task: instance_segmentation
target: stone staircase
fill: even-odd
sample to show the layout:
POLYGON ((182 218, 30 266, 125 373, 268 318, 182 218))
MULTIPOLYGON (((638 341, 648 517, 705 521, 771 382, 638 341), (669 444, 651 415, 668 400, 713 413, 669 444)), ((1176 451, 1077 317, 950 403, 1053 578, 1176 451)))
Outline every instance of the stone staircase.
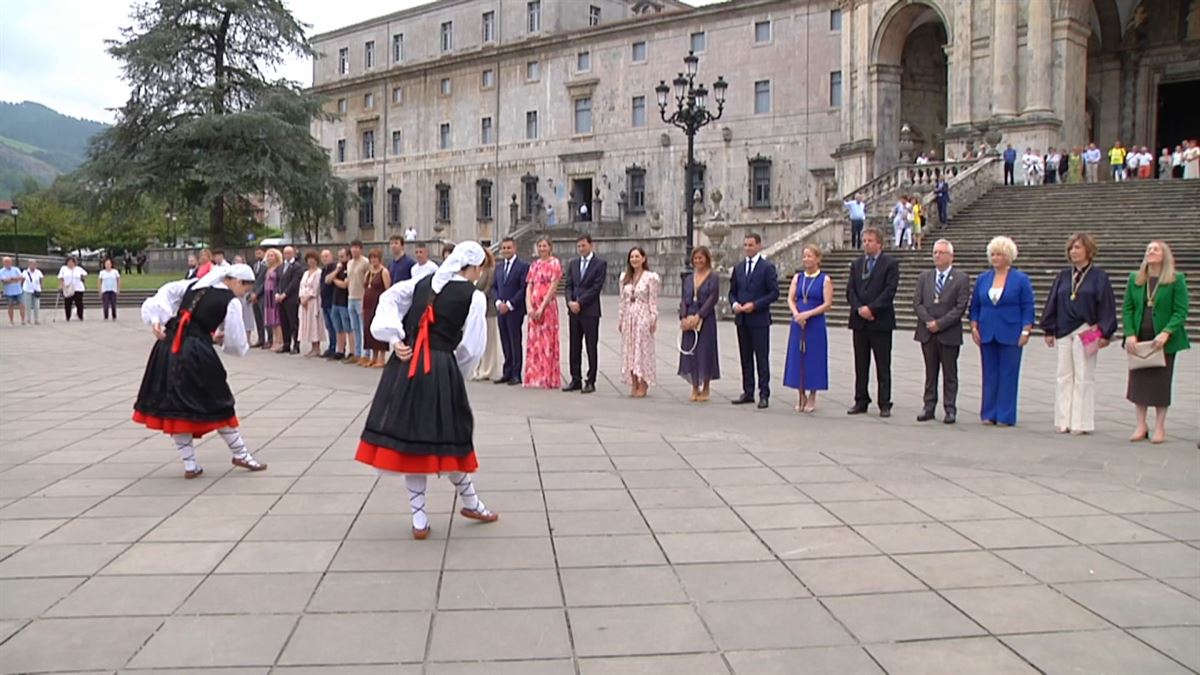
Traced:
MULTIPOLYGON (((896 303, 898 327, 903 330, 915 329, 916 319, 911 303, 918 274, 932 266, 929 252, 935 239, 946 237, 955 244, 956 266, 975 276, 987 268, 986 246, 992 237, 1003 234, 1014 239, 1020 251, 1016 266, 1032 277, 1037 309, 1039 316, 1055 274, 1066 265, 1065 242, 1071 232, 1088 231, 1097 238, 1099 253, 1096 263, 1107 271, 1114 284, 1119 311, 1128 275, 1139 267, 1145 246, 1152 239, 1166 239, 1175 254, 1177 268, 1189 276, 1190 308, 1187 329, 1192 340, 1200 340, 1200 235, 1200 180, 1059 185, 994 187, 953 217, 951 228, 927 227, 923 251, 884 249, 901 260, 901 279, 896 303)), ((824 255, 823 268, 832 275, 836 300, 829 314, 831 325, 846 326, 849 311, 845 295, 851 261, 858 255, 846 245, 824 255)), ((780 268, 781 300, 772 307, 773 317, 783 322, 790 320, 785 297, 795 267, 780 268)), ((884 234, 890 240, 890 228, 884 234)))

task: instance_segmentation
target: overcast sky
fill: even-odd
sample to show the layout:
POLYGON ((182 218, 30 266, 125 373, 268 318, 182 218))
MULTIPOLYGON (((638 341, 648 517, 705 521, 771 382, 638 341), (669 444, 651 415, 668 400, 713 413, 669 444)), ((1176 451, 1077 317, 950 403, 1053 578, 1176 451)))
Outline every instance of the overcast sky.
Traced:
MULTIPOLYGON (((4 16, 0 23, 0 100, 17 102, 27 100, 38 102, 68 115, 107 122, 113 122, 113 115, 108 109, 120 106, 127 98, 127 87, 121 79, 118 64, 105 52, 105 40, 118 38, 120 27, 129 25, 130 0, 38 0, 31 2, 0 0, 4 16)), ((428 0, 285 0, 298 19, 311 25, 310 34, 323 32, 403 9, 425 4, 428 0)), ((305 85, 311 84, 311 66, 307 60, 296 59, 288 63, 281 74, 305 85)), ((720 0, 690 0, 693 5, 711 4, 720 0)))

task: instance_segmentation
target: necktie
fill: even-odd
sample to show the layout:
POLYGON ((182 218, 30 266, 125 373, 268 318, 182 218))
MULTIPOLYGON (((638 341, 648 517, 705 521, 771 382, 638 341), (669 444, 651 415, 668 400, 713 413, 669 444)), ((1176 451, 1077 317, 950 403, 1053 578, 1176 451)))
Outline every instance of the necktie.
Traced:
POLYGON ((581 269, 580 273, 581 279, 586 275, 588 264, 589 262, 587 258, 583 258, 581 261, 581 269))
POLYGON ((868 257, 867 262, 867 274, 870 275, 873 271, 876 261, 875 257, 868 257))
POLYGON ((504 274, 504 280, 507 281, 511 267, 512 262, 510 258, 510 260, 506 261, 505 265, 504 274))
POLYGON ((939 297, 942 292, 944 287, 946 272, 939 272, 937 276, 935 287, 935 296, 939 297))
POLYGON ((753 267, 753 259, 747 259, 746 266, 746 275, 748 279, 752 273, 753 267))

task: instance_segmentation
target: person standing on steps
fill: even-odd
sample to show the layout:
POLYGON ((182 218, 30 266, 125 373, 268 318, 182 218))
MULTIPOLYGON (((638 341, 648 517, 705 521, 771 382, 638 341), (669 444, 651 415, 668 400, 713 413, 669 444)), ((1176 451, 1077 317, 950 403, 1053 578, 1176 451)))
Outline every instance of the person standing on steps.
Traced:
POLYGON ((1015 185, 1014 174, 1017 157, 1017 151, 1013 148, 1011 144, 1008 144, 1003 154, 1004 168, 1003 185, 1015 185))
POLYGON ((1113 179, 1116 182, 1122 182, 1126 180, 1126 164, 1127 152, 1118 139, 1108 153, 1113 179))
POLYGON ((1099 166, 1102 159, 1102 153, 1094 142, 1089 144, 1088 148, 1084 153, 1083 157, 1086 165, 1086 183, 1097 183, 1099 180, 1099 166))
POLYGON ((734 321, 736 326, 741 366, 743 391, 741 396, 731 401, 735 406, 754 403, 756 373, 759 396, 757 405, 760 410, 769 407, 770 387, 770 307, 779 297, 778 275, 775 265, 763 256, 761 235, 751 232, 744 237, 743 250, 746 258, 732 270, 728 300, 735 316, 734 321))
POLYGON ((518 257, 516 240, 507 236, 501 243, 500 251, 503 261, 497 266, 495 284, 495 304, 498 315, 497 321, 503 355, 502 375, 495 383, 520 386, 523 380, 524 350, 522 339, 522 329, 526 314, 526 288, 530 265, 518 257))
POLYGON ((883 234, 874 228, 869 228, 864 232, 863 255, 851 262, 847 293, 847 299, 850 306, 849 327, 852 331, 855 368, 855 401, 846 414, 854 415, 866 413, 871 400, 869 393, 869 381, 871 361, 873 356, 876 370, 878 404, 881 417, 890 417, 892 408, 891 389, 891 355, 894 331, 896 326, 894 303, 900 276, 900 264, 896 259, 883 253, 883 234))
POLYGON ((593 239, 588 235, 581 235, 576 243, 579 256, 568 264, 565 292, 569 317, 569 358, 571 381, 563 388, 563 392, 580 391, 585 394, 594 393, 598 366, 598 339, 601 314, 600 296, 607 278, 607 262, 593 252, 593 239), (582 379, 582 354, 585 343, 588 357, 588 368, 586 381, 582 379))
POLYGON ((856 194, 850 199, 843 203, 848 212, 848 216, 851 224, 851 244, 852 248, 857 249, 861 248, 861 234, 866 222, 865 206, 860 196, 856 194))
POLYGON ((956 423, 958 382, 958 361, 963 339, 962 321, 969 304, 971 287, 969 274, 953 269, 954 251, 953 244, 944 238, 934 242, 932 253, 934 268, 922 272, 918 278, 914 295, 913 306, 918 319, 914 340, 920 343, 925 367, 924 392, 922 412, 916 417, 918 422, 933 421, 938 400, 938 380, 940 371, 943 383, 944 424, 956 423))
POLYGON ((944 228, 950 226, 949 205, 951 200, 949 184, 943 176, 938 182, 935 189, 936 202, 939 222, 944 228))

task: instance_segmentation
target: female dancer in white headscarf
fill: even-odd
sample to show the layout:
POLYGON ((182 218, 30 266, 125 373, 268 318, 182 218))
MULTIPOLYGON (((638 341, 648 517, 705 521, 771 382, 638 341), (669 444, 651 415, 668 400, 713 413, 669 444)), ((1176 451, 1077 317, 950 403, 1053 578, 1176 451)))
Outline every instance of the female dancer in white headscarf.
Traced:
POLYGON ((470 476, 478 467, 473 444, 473 418, 462 373, 472 373, 486 346, 486 297, 474 287, 485 266, 485 253, 476 241, 459 244, 433 275, 396 284, 382 294, 370 329, 375 338, 389 344, 396 355, 384 368, 355 458, 384 472, 404 474, 412 511, 414 539, 425 539, 431 531, 424 504, 428 474, 445 474, 456 487, 462 502, 461 516, 489 523, 500 517, 487 509, 476 493, 470 476))
POLYGON ((223 340, 224 351, 242 356, 249 351, 240 298, 252 289, 255 275, 248 265, 217 266, 203 278, 169 282, 141 306, 142 321, 152 326, 158 340, 152 349, 134 409, 133 421, 171 435, 183 461, 187 480, 204 473, 195 456, 194 439, 216 430, 232 451, 232 464, 255 472, 268 468, 249 453, 238 429, 239 423, 234 410, 234 398, 226 380, 226 372, 213 345, 215 333, 223 340), (217 331, 223 326, 223 335, 217 331))

